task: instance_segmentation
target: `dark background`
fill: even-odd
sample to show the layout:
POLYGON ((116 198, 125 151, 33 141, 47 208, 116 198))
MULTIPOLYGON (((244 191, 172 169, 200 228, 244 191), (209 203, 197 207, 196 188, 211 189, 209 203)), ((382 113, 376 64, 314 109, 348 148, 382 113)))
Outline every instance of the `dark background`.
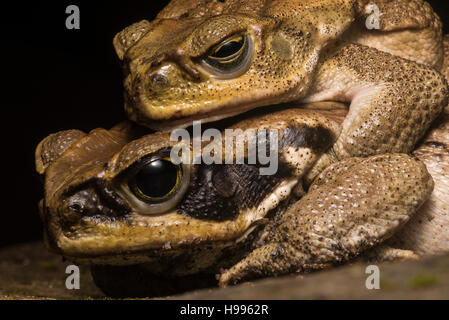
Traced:
MULTIPOLYGON (((37 210, 37 203, 42 197, 42 189, 39 177, 34 171, 34 150, 41 139, 54 132, 67 129, 80 129, 86 131, 99 127, 109 128, 124 119, 121 68, 112 46, 112 40, 115 34, 127 26, 142 19, 152 20, 155 16, 169 1, 138 1, 130 0, 114 4, 109 1, 59 1, 55 4, 32 1, 19 1, 1 9, 2 30, 0 38, 2 56, 1 125, 2 149, 1 170, 0 247, 16 243, 41 239, 41 225, 37 210), (79 5, 81 13, 81 30, 66 30, 65 25, 65 8, 71 4, 79 5)), ((445 1, 429 1, 445 22, 445 33, 449 33, 449 4, 445 1)))

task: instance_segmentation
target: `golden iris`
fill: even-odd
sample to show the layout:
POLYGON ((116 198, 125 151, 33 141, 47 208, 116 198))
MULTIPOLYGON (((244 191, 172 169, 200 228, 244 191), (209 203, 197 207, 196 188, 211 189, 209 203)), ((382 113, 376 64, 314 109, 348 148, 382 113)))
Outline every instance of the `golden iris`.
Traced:
POLYGON ((224 71, 228 71, 237 68, 242 65, 247 57, 248 53, 248 35, 238 35, 228 39, 212 49, 208 55, 204 60, 207 64, 219 70, 224 71))

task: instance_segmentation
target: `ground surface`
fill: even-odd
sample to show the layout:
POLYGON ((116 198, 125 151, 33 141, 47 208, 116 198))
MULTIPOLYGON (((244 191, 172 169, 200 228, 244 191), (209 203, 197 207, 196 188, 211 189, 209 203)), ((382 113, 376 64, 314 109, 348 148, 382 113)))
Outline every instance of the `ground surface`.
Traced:
MULTIPOLYGON (((212 289, 193 292, 174 297, 178 299, 332 299, 449 299, 449 257, 430 258, 415 262, 407 262, 379 265, 380 271, 380 290, 367 290, 365 284, 368 275, 364 273, 368 264, 359 263, 333 269, 333 270, 301 276, 293 276, 274 279, 268 279, 225 289, 212 289)), ((65 271, 70 262, 63 262, 61 258, 48 252, 41 243, 32 243, 6 248, 0 250, 0 299, 102 299, 107 298, 95 287, 88 268, 81 268, 81 289, 73 291, 67 290, 65 286, 66 276, 65 271)))

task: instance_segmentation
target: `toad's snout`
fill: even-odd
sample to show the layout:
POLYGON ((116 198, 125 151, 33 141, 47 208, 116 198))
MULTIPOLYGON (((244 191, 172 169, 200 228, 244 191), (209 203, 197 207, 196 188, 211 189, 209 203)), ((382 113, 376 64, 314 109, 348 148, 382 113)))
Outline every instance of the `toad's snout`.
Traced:
POLYGON ((69 214, 73 214, 82 217, 87 217, 100 216, 112 218, 113 217, 120 217, 126 215, 130 211, 128 207, 114 191, 110 190, 100 181, 97 185, 97 188, 93 187, 87 187, 76 192, 67 197, 64 202, 65 209, 69 214))

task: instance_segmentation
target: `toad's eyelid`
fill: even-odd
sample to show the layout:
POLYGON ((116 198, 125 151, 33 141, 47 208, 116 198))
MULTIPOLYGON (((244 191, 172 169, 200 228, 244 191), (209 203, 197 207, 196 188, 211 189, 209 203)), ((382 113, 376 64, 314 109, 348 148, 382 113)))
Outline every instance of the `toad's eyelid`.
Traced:
POLYGON ((210 54, 211 51, 218 46, 224 43, 230 39, 239 35, 249 34, 248 28, 241 26, 237 28, 233 27, 229 30, 222 33, 221 36, 216 35, 212 38, 205 41, 201 47, 196 49, 197 50, 190 51, 190 55, 192 59, 204 57, 206 55, 210 54))
POLYGON ((159 154, 159 151, 158 154, 150 154, 143 156, 135 161, 131 164, 130 163, 129 167, 122 172, 121 176, 129 177, 135 174, 145 166, 155 161, 160 160, 164 160, 165 158, 159 154))
POLYGON ((165 150, 168 152, 163 154, 169 155, 172 147, 178 142, 171 142, 169 133, 156 133, 152 134, 146 135, 131 141, 124 145, 114 154, 105 167, 106 169, 105 174, 109 181, 116 180, 137 163, 146 157, 148 157, 160 154, 165 150))

